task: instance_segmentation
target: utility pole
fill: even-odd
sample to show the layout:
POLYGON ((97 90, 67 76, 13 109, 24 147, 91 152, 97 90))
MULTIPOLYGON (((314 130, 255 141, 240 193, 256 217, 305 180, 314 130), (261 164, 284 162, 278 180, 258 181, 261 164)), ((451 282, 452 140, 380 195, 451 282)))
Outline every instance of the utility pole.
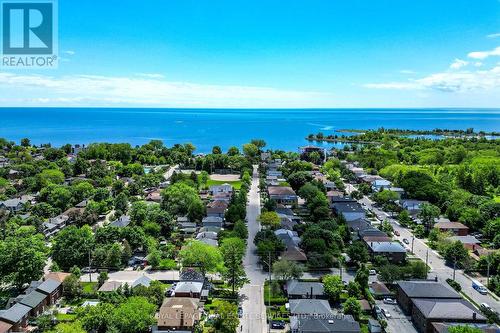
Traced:
POLYGON ((489 285, 490 271, 490 255, 488 255, 487 258, 487 289, 489 285))
POLYGON ((414 242, 415 238, 416 237, 412 236, 412 242, 411 249, 411 253, 414 254, 414 242))
POLYGON ((89 248, 88 254, 89 268, 89 282, 91 283, 92 281, 91 276, 92 272, 91 265, 91 252, 89 248))
POLYGON ((429 254, 429 250, 427 247, 426 256, 426 260, 425 264, 426 266, 426 280, 428 277, 428 262, 429 254))
POLYGON ((453 281, 455 281, 456 271, 456 266, 457 260, 455 257, 454 261, 453 272, 453 281))
MULTIPOLYGON (((272 289, 271 291, 272 285, 271 287, 272 281, 271 260, 271 253, 269 250, 268 255, 268 262, 264 261, 264 263, 268 265, 268 270, 269 274, 268 279, 269 279, 268 292, 268 307, 271 308, 271 301, 272 293, 271 295, 272 289)), ((270 331, 270 323, 271 322, 267 323, 268 331, 269 333, 270 331)), ((267 316, 267 310, 266 312, 266 318, 267 316)), ((268 321, 271 321, 272 318, 268 318, 271 319, 268 321)))

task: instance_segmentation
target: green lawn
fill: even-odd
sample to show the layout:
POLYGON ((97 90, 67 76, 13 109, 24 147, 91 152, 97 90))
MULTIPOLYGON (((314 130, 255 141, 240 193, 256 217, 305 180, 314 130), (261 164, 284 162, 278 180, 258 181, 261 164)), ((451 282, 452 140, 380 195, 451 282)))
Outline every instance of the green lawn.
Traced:
POLYGON ((56 315, 56 319, 61 322, 70 322, 75 320, 76 318, 76 314, 67 314, 59 313, 56 315))
POLYGON ((86 293, 92 293, 96 291, 97 289, 97 282, 82 282, 83 292, 86 293))
POLYGON ((206 186, 209 187, 215 185, 221 185, 226 183, 232 185, 234 189, 238 190, 241 188, 241 184, 242 184, 241 180, 233 181, 222 181, 210 179, 207 182, 206 186))

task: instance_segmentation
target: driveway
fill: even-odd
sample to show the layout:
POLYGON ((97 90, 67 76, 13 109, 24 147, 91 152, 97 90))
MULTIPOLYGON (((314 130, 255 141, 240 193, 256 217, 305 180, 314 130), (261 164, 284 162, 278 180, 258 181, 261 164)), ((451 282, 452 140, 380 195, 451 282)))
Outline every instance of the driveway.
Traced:
POLYGON ((386 329, 386 333, 417 333, 417 331, 413 325, 410 317, 405 316, 402 310, 399 305, 393 305, 385 304, 381 301, 377 299, 376 303, 379 307, 388 310, 391 316, 390 318, 384 317, 388 325, 386 329))
POLYGON ((244 260, 244 268, 250 283, 244 285, 240 292, 240 298, 242 302, 243 316, 240 321, 241 326, 238 332, 253 333, 263 333, 267 331, 266 312, 263 295, 263 286, 267 275, 262 270, 253 240, 256 234, 260 229, 260 223, 256 220, 260 213, 260 195, 258 191, 259 177, 257 170, 257 166, 254 166, 251 188, 248 194, 247 214, 248 228, 249 235, 246 254, 244 260))

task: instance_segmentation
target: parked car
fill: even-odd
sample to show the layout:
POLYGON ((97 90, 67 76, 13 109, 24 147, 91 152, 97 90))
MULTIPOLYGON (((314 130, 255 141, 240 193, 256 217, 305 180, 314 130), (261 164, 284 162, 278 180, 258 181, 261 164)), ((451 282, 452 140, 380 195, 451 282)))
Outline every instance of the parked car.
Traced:
POLYGON ((271 323, 271 328, 274 329, 285 329, 285 322, 283 321, 277 320, 273 320, 271 323))
POLYGON ((97 271, 97 269, 89 267, 85 267, 80 271, 85 274, 92 273, 96 273, 97 271))
POLYGON ((396 305, 397 303, 394 299, 388 298, 384 298, 383 301, 383 303, 387 304, 396 305))
POLYGON ((387 309, 383 308, 381 309, 383 314, 387 319, 391 318, 391 315, 387 309))
POLYGON ((377 274, 376 270, 372 269, 369 270, 369 275, 377 275, 377 274))
POLYGON ((486 303, 481 303, 480 305, 480 309, 484 311, 484 310, 489 311, 491 311, 491 307, 486 303))
POLYGON ((400 236, 400 232, 397 230, 395 230, 394 233, 396 236, 400 236))
POLYGON ((243 311, 242 307, 238 307, 238 311, 237 309, 238 313, 238 317, 241 318, 242 318, 243 314, 243 311))
POLYGON ((410 243, 408 239, 406 238, 404 238, 403 241, 405 244, 409 244, 410 243))

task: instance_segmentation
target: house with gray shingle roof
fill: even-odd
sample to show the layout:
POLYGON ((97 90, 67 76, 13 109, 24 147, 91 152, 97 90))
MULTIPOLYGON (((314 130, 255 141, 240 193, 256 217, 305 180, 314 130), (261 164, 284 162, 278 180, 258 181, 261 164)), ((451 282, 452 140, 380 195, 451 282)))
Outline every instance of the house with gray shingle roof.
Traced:
POLYGON ((395 263, 400 263, 405 261, 406 255, 406 251, 404 247, 398 242, 392 241, 368 241, 364 239, 368 247, 368 249, 372 257, 379 256, 383 256, 387 258, 390 262, 395 263))
POLYGON ((289 301, 289 310, 291 315, 332 315, 332 311, 329 304, 327 300, 311 299, 293 299, 289 301))
POLYGON ((402 309, 407 313, 411 313, 413 305, 413 299, 462 299, 461 295, 456 292, 453 288, 446 284, 428 280, 422 281, 400 281, 396 282, 396 287, 397 300, 402 309))
POLYGON ((58 299, 62 296, 62 283, 59 281, 52 279, 47 279, 39 285, 36 289, 38 291, 46 295, 47 295, 47 304, 50 305, 55 304, 58 299))
POLYGON ((288 280, 285 286, 286 292, 289 299, 299 299, 303 298, 308 299, 325 298, 324 287, 322 283, 318 282, 309 282, 294 280, 288 280))
POLYGON ((18 303, 17 303, 5 311, 0 312, 0 320, 12 325, 11 331, 14 332, 20 331, 29 324, 27 323, 30 311, 31 311, 31 307, 18 303))
POLYGON ((354 320, 352 316, 348 315, 338 316, 330 316, 332 317, 300 316, 292 316, 290 319, 291 332, 294 333, 359 333, 361 330, 359 323, 354 320))
POLYGON ((35 317, 41 314, 44 310, 47 304, 47 295, 42 293, 35 290, 24 296, 18 303, 31 307, 30 316, 35 317))

